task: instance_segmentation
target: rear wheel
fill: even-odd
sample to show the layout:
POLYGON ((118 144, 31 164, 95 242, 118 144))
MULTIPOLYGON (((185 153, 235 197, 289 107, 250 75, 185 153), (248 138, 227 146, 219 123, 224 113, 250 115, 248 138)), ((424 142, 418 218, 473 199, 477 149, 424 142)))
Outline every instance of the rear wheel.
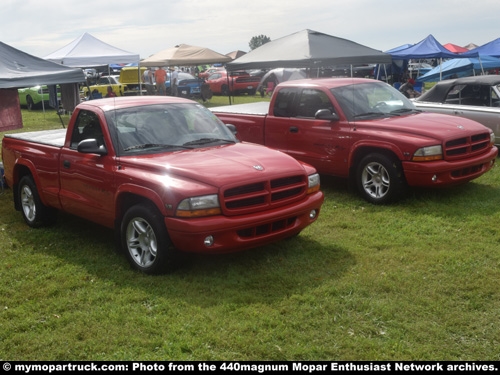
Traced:
POLYGON ((35 106, 32 98, 29 94, 26 98, 27 108, 29 110, 30 110, 34 109, 35 106))
POLYGON ((404 188, 404 181, 402 169, 399 160, 384 154, 372 153, 362 159, 358 166, 356 176, 356 181, 360 194, 368 201, 374 204, 385 204, 393 202, 399 198, 404 188))
POLYGON ((37 188, 32 176, 28 175, 21 178, 18 187, 18 195, 22 214, 25 221, 29 226, 35 228, 52 224, 56 218, 56 210, 46 206, 41 202, 37 188))
POLYGON ((163 217, 159 211, 152 205, 144 205, 140 204, 131 207, 125 214, 121 223, 120 234, 120 242, 132 267, 142 272, 149 274, 158 274, 173 269, 177 262, 177 256, 163 222, 163 217))
POLYGON ((230 95, 229 94, 229 89, 227 85, 222 85, 221 88, 221 95, 226 96, 230 95))

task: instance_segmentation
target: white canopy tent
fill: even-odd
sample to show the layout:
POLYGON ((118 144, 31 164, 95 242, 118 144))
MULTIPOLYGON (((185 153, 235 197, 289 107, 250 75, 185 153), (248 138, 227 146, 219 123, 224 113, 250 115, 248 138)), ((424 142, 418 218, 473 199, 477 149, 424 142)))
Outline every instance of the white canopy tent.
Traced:
POLYGON ((140 61, 140 55, 123 50, 110 45, 98 39, 87 33, 84 34, 67 45, 56 51, 44 57, 44 59, 64 65, 68 66, 85 68, 102 66, 119 63, 131 63, 140 61))

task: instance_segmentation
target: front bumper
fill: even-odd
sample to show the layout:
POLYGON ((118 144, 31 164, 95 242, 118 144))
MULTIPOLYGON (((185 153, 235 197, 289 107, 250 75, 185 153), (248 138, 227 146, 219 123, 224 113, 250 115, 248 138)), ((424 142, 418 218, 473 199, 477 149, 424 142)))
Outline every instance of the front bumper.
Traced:
POLYGON ((202 218, 185 219, 166 217, 165 222, 169 235, 176 249, 186 252, 207 253, 230 253, 265 245, 276 241, 296 235, 310 224, 317 220, 324 197, 322 191, 307 196, 301 203, 278 208, 273 210, 240 216, 227 217, 221 215, 202 218), (213 244, 209 246, 205 245, 205 239, 209 236, 213 236, 213 244), (312 210, 316 210, 316 216, 311 219, 310 214, 312 210))
POLYGON ((457 185, 465 183, 479 177, 491 169, 495 163, 498 152, 497 148, 493 147, 486 153, 469 159, 454 161, 447 161, 443 160, 430 162, 402 162, 405 177, 408 185, 416 187, 444 187, 457 185))

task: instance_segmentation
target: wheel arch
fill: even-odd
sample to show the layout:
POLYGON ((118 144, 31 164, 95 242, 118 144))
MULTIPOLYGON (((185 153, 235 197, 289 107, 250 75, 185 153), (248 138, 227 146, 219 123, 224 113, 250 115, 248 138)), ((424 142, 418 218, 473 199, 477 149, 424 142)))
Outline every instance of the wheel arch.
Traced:
MULTIPOLYGON (((391 145, 360 145, 354 148, 350 156, 349 165, 349 178, 351 182, 355 177, 357 168, 361 160, 367 155, 371 153, 378 153, 384 155, 393 159, 399 161, 400 165, 403 157, 399 149, 391 145)), ((404 175, 404 169, 403 172, 403 177, 404 175)))
MULTIPOLYGON (((36 173, 34 167, 31 163, 17 162, 13 170, 13 184, 12 188, 14 201, 14 205, 15 209, 19 211, 21 208, 19 196, 18 191, 18 186, 20 181, 24 176, 29 175, 32 177, 35 184, 38 188, 40 186, 40 182, 36 173)), ((40 200, 41 200, 43 204, 47 204, 43 196, 39 191, 40 200)))
POLYGON ((123 217, 129 208, 138 204, 151 206, 158 210, 161 215, 165 216, 167 213, 160 197, 153 191, 139 187, 131 186, 126 187, 122 187, 117 195, 115 207, 115 228, 119 228, 123 217))

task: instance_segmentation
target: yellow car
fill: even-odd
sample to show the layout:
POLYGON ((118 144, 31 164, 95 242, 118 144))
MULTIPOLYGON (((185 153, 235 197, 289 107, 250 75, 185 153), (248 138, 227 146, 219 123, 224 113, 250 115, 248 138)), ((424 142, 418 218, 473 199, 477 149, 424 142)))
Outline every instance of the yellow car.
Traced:
MULTIPOLYGON (((90 86, 90 90, 93 94, 95 99, 98 95, 98 97, 106 97, 108 85, 112 87, 114 93, 118 96, 123 96, 123 86, 119 80, 120 76, 114 75, 109 76, 103 76, 98 79, 95 85, 90 86)), ((85 97, 88 97, 89 87, 84 86, 83 89, 83 93, 85 97)))
MULTIPOLYGON (((99 78, 96 85, 90 86, 90 90, 93 94, 93 98, 106 97, 108 86, 112 87, 114 93, 118 96, 131 96, 140 94, 141 78, 147 67, 140 67, 140 76, 137 67, 123 67, 120 72, 119 76, 115 75, 103 76, 99 78)), ((86 99, 89 95, 89 87, 84 86, 83 89, 83 94, 86 99)), ((146 95, 146 90, 144 85, 142 85, 142 94, 146 95)))

